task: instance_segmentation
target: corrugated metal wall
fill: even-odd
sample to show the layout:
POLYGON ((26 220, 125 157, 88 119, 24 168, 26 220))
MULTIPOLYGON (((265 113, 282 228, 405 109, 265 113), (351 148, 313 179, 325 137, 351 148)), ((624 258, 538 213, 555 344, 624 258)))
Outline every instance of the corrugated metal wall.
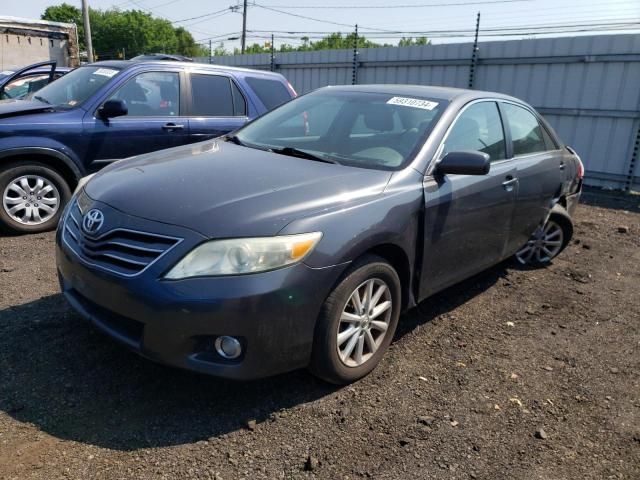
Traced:
MULTIPOLYGON (((626 35, 602 35, 505 41, 480 43, 478 64, 475 71, 474 88, 502 92, 524 99, 543 113, 566 143, 574 147, 582 157, 587 171, 587 183, 595 186, 640 190, 639 144, 640 134, 640 34, 626 35)), ((442 85, 467 88, 469 80, 472 43, 427 46, 393 47, 360 50, 357 60, 357 83, 386 83, 442 85)), ((298 92, 303 93, 326 85, 351 84, 354 64, 352 50, 277 53, 275 59, 276 71, 288 78, 298 92)), ((271 63, 270 54, 213 57, 213 63, 269 70, 271 63)), ((208 57, 199 61, 208 62, 208 57)))

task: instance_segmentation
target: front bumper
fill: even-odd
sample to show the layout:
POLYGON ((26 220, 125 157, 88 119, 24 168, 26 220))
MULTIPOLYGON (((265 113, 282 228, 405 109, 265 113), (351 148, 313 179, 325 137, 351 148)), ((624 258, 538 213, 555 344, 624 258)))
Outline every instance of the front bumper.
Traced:
POLYGON ((184 242, 157 265, 130 279, 87 265, 62 239, 64 218, 57 235, 56 259, 61 289, 73 308, 107 334, 143 356, 161 363, 227 378, 248 379, 263 377, 304 367, 309 363, 316 319, 324 301, 345 265, 316 269, 300 264, 274 271, 241 276, 195 278, 173 281, 161 280, 162 272, 203 239, 193 232, 183 232, 184 242), (235 361, 226 360, 216 354, 213 346, 215 338, 221 334, 238 337, 243 345, 243 354, 235 361))

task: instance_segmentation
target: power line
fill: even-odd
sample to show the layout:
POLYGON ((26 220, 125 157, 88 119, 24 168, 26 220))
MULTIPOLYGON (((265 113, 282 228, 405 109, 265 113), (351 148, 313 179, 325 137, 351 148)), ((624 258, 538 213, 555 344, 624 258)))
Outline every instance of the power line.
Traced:
MULTIPOLYGON (((254 3, 253 6, 278 13, 290 16, 318 22, 340 26, 352 27, 354 24, 348 24, 330 21, 328 20, 322 19, 296 14, 276 9, 266 6, 260 4, 254 3)), ((362 27, 370 30, 385 31, 387 30, 374 27, 362 27)))
POLYGON ((173 23, 180 23, 188 21, 200 19, 206 17, 212 16, 223 12, 227 12, 235 8, 236 7, 228 7, 223 9, 208 13, 196 16, 183 19, 179 20, 174 20, 173 23))
MULTIPOLYGON (((499 34, 505 33, 524 32, 528 34, 534 33, 539 31, 555 33, 578 29, 588 29, 598 30, 610 28, 615 29, 621 29, 636 28, 640 26, 640 19, 635 21, 627 21, 592 23, 555 24, 520 26, 514 27, 484 28, 480 31, 481 35, 488 36, 493 36, 494 33, 499 34)), ((409 35, 430 36, 441 35, 449 37, 455 37, 474 33, 476 29, 454 30, 445 30, 394 31, 385 33, 375 32, 368 32, 367 38, 396 38, 409 35)), ((321 38, 332 33, 349 34, 354 32, 306 31, 282 31, 260 30, 248 30, 248 32, 254 34, 266 33, 283 34, 276 37, 278 38, 300 38, 292 35, 303 35, 312 38, 321 38)), ((251 35, 258 38, 261 35, 251 35)))
POLYGON ((234 10, 226 10, 214 16, 208 17, 204 19, 198 20, 197 21, 181 25, 184 27, 192 27, 190 26, 201 24, 201 23, 216 19, 231 13, 234 13, 234 10))
POLYGON ((458 6, 480 5, 508 3, 530 2, 534 0, 483 0, 478 1, 470 1, 459 3, 450 3, 412 4, 390 5, 317 5, 313 6, 305 5, 259 5, 263 7, 295 9, 380 9, 418 8, 436 7, 441 6, 453 7, 458 6))

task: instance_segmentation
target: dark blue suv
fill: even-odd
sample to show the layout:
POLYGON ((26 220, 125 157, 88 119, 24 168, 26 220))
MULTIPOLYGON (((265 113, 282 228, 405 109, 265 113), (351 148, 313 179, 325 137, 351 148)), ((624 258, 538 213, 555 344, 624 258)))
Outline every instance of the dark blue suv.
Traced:
POLYGON ((11 233, 38 232, 54 228, 62 211, 79 179, 116 160, 162 149, 205 140, 225 134, 297 95, 290 84, 280 74, 204 64, 161 61, 146 62, 106 61, 80 67, 35 93, 29 100, 0 100, 0 193, 3 197, 0 212, 0 228, 11 233))

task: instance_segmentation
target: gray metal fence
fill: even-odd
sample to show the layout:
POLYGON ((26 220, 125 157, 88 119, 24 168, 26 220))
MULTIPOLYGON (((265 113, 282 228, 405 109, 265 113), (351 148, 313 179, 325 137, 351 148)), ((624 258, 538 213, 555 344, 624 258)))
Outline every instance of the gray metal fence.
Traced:
MULTIPOLYGON (((640 34, 602 35, 489 42, 479 44, 478 58, 473 80, 474 88, 502 92, 524 99, 543 113, 566 143, 574 147, 582 157, 587 171, 586 182, 591 185, 619 189, 640 190, 639 144, 640 140, 640 34)), ((422 84, 467 87, 470 79, 470 69, 473 43, 403 47, 390 47, 360 50, 354 65, 352 50, 276 53, 274 70, 286 76, 300 94, 326 85, 351 84, 355 69, 358 84, 378 83, 422 84)), ((212 63, 270 70, 272 62, 270 54, 212 57, 212 63)), ((201 62, 209 62, 210 58, 200 58, 201 62)))

